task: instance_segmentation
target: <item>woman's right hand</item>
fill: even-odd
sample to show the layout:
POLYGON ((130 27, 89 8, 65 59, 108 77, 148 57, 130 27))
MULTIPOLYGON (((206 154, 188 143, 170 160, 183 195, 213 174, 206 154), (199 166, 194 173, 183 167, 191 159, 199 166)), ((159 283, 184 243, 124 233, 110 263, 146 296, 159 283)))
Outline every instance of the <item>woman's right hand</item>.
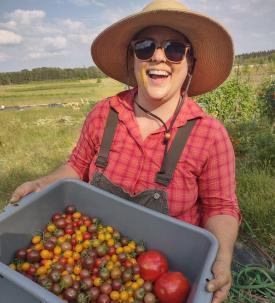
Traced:
POLYGON ((16 189, 13 193, 10 200, 10 203, 15 203, 28 194, 34 192, 39 192, 43 187, 38 180, 33 180, 35 181, 29 181, 24 183, 18 187, 16 189))

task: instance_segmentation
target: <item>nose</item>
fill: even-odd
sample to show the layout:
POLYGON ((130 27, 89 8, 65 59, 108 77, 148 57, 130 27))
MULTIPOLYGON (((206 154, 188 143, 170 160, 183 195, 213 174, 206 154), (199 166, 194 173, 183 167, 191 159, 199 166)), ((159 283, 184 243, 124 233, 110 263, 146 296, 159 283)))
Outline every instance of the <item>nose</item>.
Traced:
POLYGON ((161 47, 157 47, 152 58, 153 61, 160 62, 164 62, 166 61, 166 57, 164 51, 161 47))

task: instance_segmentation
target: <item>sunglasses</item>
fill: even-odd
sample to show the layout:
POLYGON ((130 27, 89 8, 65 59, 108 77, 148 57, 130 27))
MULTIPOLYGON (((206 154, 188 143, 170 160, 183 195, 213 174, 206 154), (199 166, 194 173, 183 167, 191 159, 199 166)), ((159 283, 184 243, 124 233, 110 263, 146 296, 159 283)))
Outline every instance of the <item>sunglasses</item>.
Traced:
POLYGON ((179 63, 185 58, 186 52, 191 46, 190 44, 180 42, 176 41, 168 40, 161 42, 160 45, 157 45, 156 41, 152 39, 146 39, 142 40, 132 41, 131 44, 132 48, 137 59, 144 61, 149 61, 153 56, 156 50, 156 49, 161 48, 164 52, 166 58, 169 62, 174 63, 179 63))

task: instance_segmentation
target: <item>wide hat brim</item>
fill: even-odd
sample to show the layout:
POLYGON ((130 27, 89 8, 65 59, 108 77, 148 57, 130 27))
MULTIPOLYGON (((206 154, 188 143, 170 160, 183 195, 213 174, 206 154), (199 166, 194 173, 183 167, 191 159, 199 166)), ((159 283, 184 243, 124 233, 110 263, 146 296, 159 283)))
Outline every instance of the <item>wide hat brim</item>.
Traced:
POLYGON ((188 96, 196 96, 211 91, 216 88, 226 80, 230 73, 232 68, 234 57, 234 49, 231 37, 225 28, 210 17, 189 10, 183 11, 172 9, 155 9, 157 10, 141 12, 131 15, 115 23, 103 31, 93 42, 91 48, 91 52, 94 63, 107 75, 112 78, 128 85, 133 86, 137 85, 134 75, 132 66, 127 73, 127 49, 130 42, 134 35, 143 29, 150 26, 165 26, 176 30, 184 34, 189 40, 193 47, 194 55, 197 60, 195 70, 193 74, 192 81, 188 91, 188 96))

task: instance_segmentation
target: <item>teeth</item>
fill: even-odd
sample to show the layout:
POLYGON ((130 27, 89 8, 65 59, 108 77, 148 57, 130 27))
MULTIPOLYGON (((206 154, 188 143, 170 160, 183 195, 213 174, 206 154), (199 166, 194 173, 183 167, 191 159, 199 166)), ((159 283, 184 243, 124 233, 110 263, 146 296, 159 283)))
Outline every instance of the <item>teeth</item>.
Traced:
POLYGON ((150 75, 156 75, 165 76, 169 76, 169 73, 165 71, 159 70, 151 70, 147 73, 150 75))

